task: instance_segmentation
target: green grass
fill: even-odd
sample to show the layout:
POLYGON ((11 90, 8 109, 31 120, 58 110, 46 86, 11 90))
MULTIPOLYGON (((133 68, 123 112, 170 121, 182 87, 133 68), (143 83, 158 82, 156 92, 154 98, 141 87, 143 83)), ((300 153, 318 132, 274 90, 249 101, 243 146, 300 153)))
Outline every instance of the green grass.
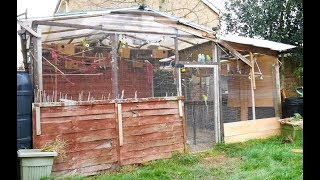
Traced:
POLYGON ((291 152, 291 149, 302 149, 302 140, 297 140, 293 143, 282 143, 280 136, 262 140, 253 140, 243 143, 230 144, 226 145, 221 143, 217 144, 209 151, 196 154, 174 154, 172 158, 150 162, 139 166, 130 166, 122 167, 118 172, 109 172, 98 176, 88 177, 74 177, 78 180, 120 180, 167 179, 175 179, 192 180, 196 179, 235 180, 241 179, 250 180, 283 180, 287 179, 289 180, 302 179, 303 175, 303 163, 302 165, 303 154, 291 152))

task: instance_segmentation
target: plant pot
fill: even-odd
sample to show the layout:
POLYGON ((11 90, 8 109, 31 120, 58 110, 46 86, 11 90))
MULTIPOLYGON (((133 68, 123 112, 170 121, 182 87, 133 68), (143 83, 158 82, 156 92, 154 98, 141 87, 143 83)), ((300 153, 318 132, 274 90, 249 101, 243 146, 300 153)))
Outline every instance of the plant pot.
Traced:
POLYGON ((282 123, 280 127, 281 133, 281 137, 282 135, 283 140, 289 141, 293 141, 298 139, 302 139, 303 137, 303 129, 301 124, 299 124, 287 122, 288 123, 283 124, 282 123))
POLYGON ((20 160, 20 170, 21 180, 24 180, 39 179, 42 177, 50 176, 52 168, 53 162, 54 157, 58 155, 57 152, 41 152, 40 149, 21 149, 17 151, 18 156, 20 160))

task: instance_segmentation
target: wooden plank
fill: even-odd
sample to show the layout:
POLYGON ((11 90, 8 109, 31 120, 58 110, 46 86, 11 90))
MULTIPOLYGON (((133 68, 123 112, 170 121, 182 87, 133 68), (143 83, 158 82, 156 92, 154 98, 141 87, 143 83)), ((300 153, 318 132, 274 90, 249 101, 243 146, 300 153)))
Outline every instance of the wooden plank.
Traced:
POLYGON ((149 148, 137 151, 132 151, 123 153, 121 156, 122 162, 124 159, 137 158, 146 158, 144 157, 150 155, 154 154, 158 154, 164 152, 181 151, 179 152, 183 151, 183 145, 182 143, 180 144, 175 144, 162 146, 154 147, 149 148))
MULTIPOLYGON (((117 163, 116 165, 117 167, 121 166, 121 160, 120 155, 121 157, 120 150, 121 146, 120 148, 119 135, 119 126, 116 126, 115 133, 116 131, 116 142, 115 140, 116 154, 117 163)), ((115 119, 115 123, 118 124, 118 103, 115 103, 114 106, 116 118, 115 119)))
POLYGON ((134 103, 128 103, 122 104, 122 111, 125 112, 133 110, 145 110, 162 109, 177 109, 178 107, 176 101, 154 101, 156 102, 152 102, 134 103))
POLYGON ((173 114, 178 114, 178 109, 155 109, 153 110, 135 110, 135 111, 133 110, 129 112, 123 112, 123 116, 124 118, 131 117, 135 117, 152 116, 161 116, 173 114))
POLYGON ((113 114, 114 112, 113 106, 115 106, 111 104, 109 105, 102 105, 82 106, 76 106, 56 107, 51 107, 41 108, 41 118, 50 117, 58 117, 75 116, 86 115, 105 114, 113 114))
POLYGON ((160 124, 170 122, 179 122, 183 120, 176 114, 172 114, 172 115, 161 116, 161 118, 160 118, 157 116, 148 116, 136 118, 137 117, 124 118, 123 121, 123 127, 139 126, 151 124, 160 124))
POLYGON ((162 153, 158 153, 150 155, 148 155, 142 158, 141 157, 126 159, 125 158, 122 162, 123 165, 135 164, 138 164, 151 161, 153 160, 162 159, 170 158, 172 156, 172 152, 166 152, 162 153))
POLYGON ((226 144, 231 143, 244 142, 253 139, 261 139, 266 138, 277 135, 280 135, 280 129, 269 129, 271 130, 259 131, 245 134, 241 134, 236 136, 225 136, 224 140, 226 144))
POLYGON ((55 134, 76 133, 80 133, 86 131, 91 131, 107 129, 114 129, 115 125, 114 121, 110 120, 88 120, 86 121, 74 121, 54 122, 48 122, 44 123, 44 122, 41 123, 42 129, 42 131, 46 133, 47 134, 55 134))
POLYGON ((159 132, 147 134, 144 135, 130 136, 124 138, 124 144, 136 143, 148 141, 160 139, 170 138, 174 137, 178 137, 183 136, 183 132, 181 132, 181 128, 180 130, 170 131, 159 132))
POLYGON ((123 134, 122 119, 122 113, 121 104, 118 104, 117 109, 118 109, 117 113, 118 111, 117 115, 118 117, 118 121, 119 135, 119 145, 122 146, 123 144, 123 134))
POLYGON ((181 136, 176 136, 178 137, 173 137, 161 139, 159 139, 148 141, 136 143, 123 144, 125 145, 122 147, 121 148, 121 153, 123 153, 133 151, 138 151, 154 147, 158 147, 163 146, 175 144, 182 144, 183 142, 183 137, 181 136))
POLYGON ((224 123, 224 131, 225 137, 239 135, 243 134, 252 133, 274 129, 278 129, 280 128, 280 124, 278 121, 279 118, 275 117, 273 118, 258 119, 254 121, 250 120, 251 121, 243 121, 228 123, 224 123))
POLYGON ((67 153, 72 152, 82 151, 87 150, 101 149, 105 148, 114 147, 116 146, 115 138, 111 139, 105 139, 93 141, 87 142, 78 143, 76 142, 72 143, 68 142, 67 148, 66 151, 67 153))
POLYGON ((280 82, 279 67, 278 60, 274 65, 274 72, 275 84, 274 82, 275 86, 275 103, 274 101, 275 115, 277 117, 281 117, 282 112, 281 107, 281 97, 280 82))
POLYGON ((248 119, 248 86, 247 81, 249 80, 245 77, 241 77, 240 80, 240 111, 240 115, 241 121, 247 121, 248 119))
POLYGON ((111 53, 112 57, 111 63, 112 67, 112 94, 113 94, 112 98, 114 99, 118 99, 119 94, 118 79, 118 53, 119 35, 117 34, 110 34, 110 43, 112 47, 111 53))
POLYGON ((183 117, 183 113, 182 104, 182 100, 178 100, 178 105, 179 109, 178 107, 179 112, 179 116, 182 117, 183 117))
POLYGON ((117 135, 116 134, 114 129, 102 129, 104 130, 89 131, 85 131, 81 133, 74 133, 58 134, 53 132, 55 134, 43 134, 39 136, 37 136, 33 138, 34 146, 36 148, 38 148, 45 144, 46 142, 51 141, 57 137, 59 135, 59 137, 68 143, 78 143, 94 141, 101 140, 108 140, 116 138, 117 135))
POLYGON ((35 114, 36 128, 36 135, 41 135, 41 127, 40 118, 41 120, 40 111, 40 107, 35 107, 35 111, 36 115, 35 114))
POLYGON ((54 163, 57 164, 67 162, 78 161, 86 159, 90 159, 95 157, 107 155, 105 156, 114 156, 116 152, 114 147, 108 147, 110 148, 94 149, 84 150, 80 151, 68 152, 66 153, 66 157, 63 159, 56 158, 54 159, 54 163))
POLYGON ((51 175, 56 176, 72 176, 76 175, 87 176, 100 174, 103 171, 110 170, 113 168, 114 164, 115 163, 105 163, 107 164, 102 164, 86 167, 82 167, 80 168, 67 170, 55 171, 52 172, 51 175))
POLYGON ((181 132, 182 124, 181 122, 167 122, 169 123, 157 124, 153 124, 140 126, 130 127, 124 128, 124 133, 122 134, 126 137, 127 136, 132 136, 147 134, 158 132, 169 131, 180 130, 181 132))
MULTIPOLYGON (((107 121, 113 121, 115 116, 115 114, 114 113, 110 114, 111 113, 107 114, 92 114, 75 116, 71 116, 53 117, 46 117, 41 119, 41 123, 61 123, 71 121, 92 121, 90 120, 99 121, 106 121, 106 123, 108 123, 107 121)), ((45 116, 47 116, 46 114, 45 116)))
POLYGON ((88 167, 96 165, 108 163, 112 163, 116 162, 116 159, 114 155, 104 155, 100 156, 95 156, 92 158, 84 159, 80 159, 76 161, 70 161, 61 163, 53 164, 52 169, 54 171, 64 170, 73 169, 77 169, 83 167, 88 167))
POLYGON ((251 101, 252 105, 251 103, 252 111, 252 119, 255 120, 256 118, 255 103, 255 92, 254 90, 256 89, 255 78, 254 62, 254 58, 252 53, 250 51, 250 59, 252 64, 251 71, 250 87, 251 91, 251 101))

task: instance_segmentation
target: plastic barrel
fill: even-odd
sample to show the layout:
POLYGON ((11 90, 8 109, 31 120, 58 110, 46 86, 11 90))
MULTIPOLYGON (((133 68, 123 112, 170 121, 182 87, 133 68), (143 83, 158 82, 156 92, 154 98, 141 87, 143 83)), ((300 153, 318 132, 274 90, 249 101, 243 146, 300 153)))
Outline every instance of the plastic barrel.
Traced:
POLYGON ((289 98, 285 98, 283 102, 282 103, 282 118, 286 118, 293 117, 295 113, 299 113, 303 118, 303 97, 291 97, 289 98))

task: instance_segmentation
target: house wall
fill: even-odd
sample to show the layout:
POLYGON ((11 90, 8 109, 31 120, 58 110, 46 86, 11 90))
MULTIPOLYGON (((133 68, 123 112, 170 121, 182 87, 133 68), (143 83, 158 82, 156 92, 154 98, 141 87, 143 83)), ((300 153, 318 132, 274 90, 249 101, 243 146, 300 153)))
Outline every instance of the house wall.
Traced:
MULTIPOLYGON (((175 16, 182 17, 188 20, 198 24, 206 26, 210 28, 215 27, 219 24, 218 14, 206 5, 200 0, 191 0, 193 1, 187 0, 146 0, 145 4, 154 9, 169 13, 175 16), (161 4, 159 3, 164 2, 161 4)), ((69 12, 75 12, 93 10, 100 10, 110 8, 116 8, 137 6, 141 4, 141 1, 125 0, 121 1, 121 2, 114 0, 107 1, 103 0, 93 0, 89 1, 85 0, 69 0, 68 7, 69 12)), ((63 2, 58 12, 59 13, 63 13, 66 8, 63 2)))
POLYGON ((183 117, 179 115, 179 107, 183 113, 183 106, 178 106, 178 101, 183 99, 180 97, 172 97, 168 98, 150 98, 130 99, 115 101, 76 102, 72 104, 62 103, 33 103, 33 148, 39 148, 57 137, 66 142, 66 158, 63 159, 55 158, 52 170, 54 175, 64 175, 72 173, 75 175, 92 175, 124 165, 142 163, 157 159, 170 158, 173 152, 183 152, 185 149, 185 123, 183 117), (40 112, 37 117, 36 109, 38 108, 40 112), (38 128, 42 131, 39 134, 38 128))

